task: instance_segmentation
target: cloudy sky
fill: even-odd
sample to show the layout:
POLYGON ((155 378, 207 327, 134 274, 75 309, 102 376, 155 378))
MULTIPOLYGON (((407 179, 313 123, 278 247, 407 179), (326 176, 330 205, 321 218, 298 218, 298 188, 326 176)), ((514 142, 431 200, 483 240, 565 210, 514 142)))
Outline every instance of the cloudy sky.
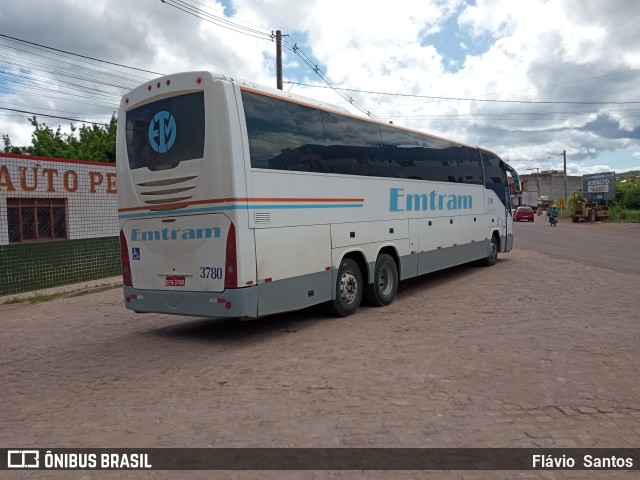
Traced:
POLYGON ((68 128, 71 119, 104 123, 117 108, 121 96, 135 86, 160 74, 206 69, 275 87, 275 45, 269 36, 278 28, 284 35, 284 89, 346 107, 356 115, 364 111, 381 120, 487 148, 499 154, 522 173, 562 167, 562 152, 566 149, 568 172, 574 174, 640 169, 640 3, 636 0, 398 0, 394 2, 374 0, 3 0, 0 12, 0 134, 9 135, 13 145, 29 145, 31 129, 27 119, 32 113, 52 127, 68 128))

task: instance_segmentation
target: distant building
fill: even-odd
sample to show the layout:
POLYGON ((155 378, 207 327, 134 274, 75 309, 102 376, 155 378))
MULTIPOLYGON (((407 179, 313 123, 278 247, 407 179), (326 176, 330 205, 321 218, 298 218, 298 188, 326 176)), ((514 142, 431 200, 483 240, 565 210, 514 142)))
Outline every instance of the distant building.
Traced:
MULTIPOLYGON (((557 199, 565 199, 565 178, 563 170, 550 170, 521 175, 522 188, 523 192, 538 192, 538 205, 530 205, 544 208, 556 202, 557 199)), ((577 176, 567 175, 566 180, 566 191, 567 199, 571 198, 576 191, 582 190, 582 176, 577 176)), ((523 204, 522 198, 528 196, 521 193, 512 195, 512 202, 514 206, 523 204)))

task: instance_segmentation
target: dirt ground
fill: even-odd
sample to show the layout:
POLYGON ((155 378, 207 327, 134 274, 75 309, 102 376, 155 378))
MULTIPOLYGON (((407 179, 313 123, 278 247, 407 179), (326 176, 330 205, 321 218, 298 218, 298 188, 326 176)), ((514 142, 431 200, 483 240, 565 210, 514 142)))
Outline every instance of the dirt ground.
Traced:
MULTIPOLYGON (((356 315, 343 319, 329 318, 320 307, 251 322, 217 321, 152 314, 141 315, 125 310, 119 288, 33 305, 0 305, 0 446, 8 448, 179 447, 638 447, 640 443, 640 276, 559 259, 550 264, 543 255, 522 249, 501 255, 496 267, 486 268, 466 266, 402 283, 396 302, 385 308, 362 307, 356 315)), ((637 472, 280 472, 162 472, 126 473, 88 472, 38 472, 37 476, 20 476, 13 472, 0 472, 0 478, 398 478, 493 479, 530 478, 637 478, 637 472)))

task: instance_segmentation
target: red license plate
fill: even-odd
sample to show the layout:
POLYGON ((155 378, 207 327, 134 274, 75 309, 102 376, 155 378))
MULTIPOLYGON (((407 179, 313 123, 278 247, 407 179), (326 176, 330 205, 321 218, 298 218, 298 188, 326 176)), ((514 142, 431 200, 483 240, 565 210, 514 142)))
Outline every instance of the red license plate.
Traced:
POLYGON ((167 276, 165 279, 165 286, 176 287, 178 287, 185 286, 186 278, 187 277, 181 276, 167 276))

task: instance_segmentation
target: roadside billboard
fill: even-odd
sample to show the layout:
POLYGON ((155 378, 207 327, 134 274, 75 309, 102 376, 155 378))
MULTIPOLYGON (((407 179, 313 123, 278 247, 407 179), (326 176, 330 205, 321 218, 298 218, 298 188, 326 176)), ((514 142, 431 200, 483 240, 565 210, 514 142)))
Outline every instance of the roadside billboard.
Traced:
POLYGON ((584 198, 591 201, 596 200, 596 201, 611 200, 615 200, 615 172, 605 172, 603 173, 584 175, 583 178, 583 190, 584 198))

